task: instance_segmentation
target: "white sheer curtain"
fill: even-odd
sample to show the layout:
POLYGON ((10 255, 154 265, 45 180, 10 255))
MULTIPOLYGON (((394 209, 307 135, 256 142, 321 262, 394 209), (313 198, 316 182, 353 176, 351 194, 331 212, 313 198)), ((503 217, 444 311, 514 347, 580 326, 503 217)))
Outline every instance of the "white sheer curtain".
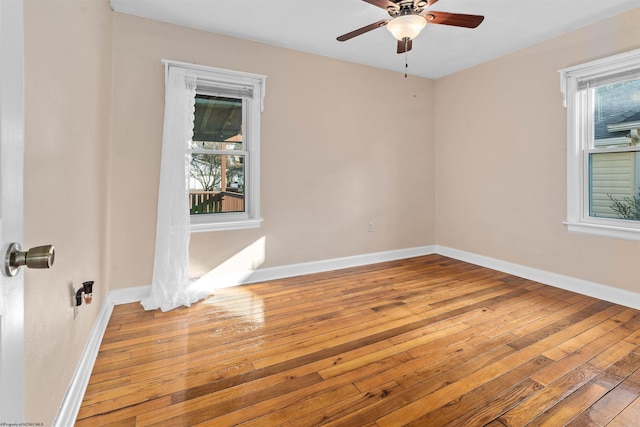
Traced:
POLYGON ((195 105, 196 76, 193 71, 178 67, 169 66, 165 92, 165 106, 158 205, 155 256, 151 294, 140 302, 146 310, 160 309, 167 311, 183 305, 188 306, 206 296, 201 292, 190 289, 188 276, 189 260, 188 252, 190 236, 189 224, 188 193, 190 155, 188 145, 193 135, 193 124, 195 105))

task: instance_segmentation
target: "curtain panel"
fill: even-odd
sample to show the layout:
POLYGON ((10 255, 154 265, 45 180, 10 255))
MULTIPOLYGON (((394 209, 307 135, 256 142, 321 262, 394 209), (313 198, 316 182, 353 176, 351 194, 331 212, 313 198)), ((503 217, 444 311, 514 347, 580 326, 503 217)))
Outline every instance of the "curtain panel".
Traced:
POLYGON ((194 71, 179 67, 168 66, 165 93, 165 105, 158 204, 154 266, 150 296, 140 301, 145 310, 159 309, 164 312, 182 306, 188 306, 207 295, 203 292, 190 289, 188 276, 189 266, 190 214, 188 209, 189 167, 191 159, 189 144, 192 139, 195 107, 196 75, 194 71))

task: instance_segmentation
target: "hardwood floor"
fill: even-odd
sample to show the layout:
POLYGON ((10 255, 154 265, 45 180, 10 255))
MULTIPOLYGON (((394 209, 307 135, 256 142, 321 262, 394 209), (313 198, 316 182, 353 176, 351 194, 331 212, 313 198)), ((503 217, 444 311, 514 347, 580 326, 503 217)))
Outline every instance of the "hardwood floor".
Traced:
POLYGON ((77 420, 77 426, 184 426, 189 425, 297 426, 495 426, 638 426, 640 418, 640 311, 620 306, 437 255, 433 255, 220 290, 215 295, 195 305, 165 313, 143 311, 138 303, 115 307, 77 420))

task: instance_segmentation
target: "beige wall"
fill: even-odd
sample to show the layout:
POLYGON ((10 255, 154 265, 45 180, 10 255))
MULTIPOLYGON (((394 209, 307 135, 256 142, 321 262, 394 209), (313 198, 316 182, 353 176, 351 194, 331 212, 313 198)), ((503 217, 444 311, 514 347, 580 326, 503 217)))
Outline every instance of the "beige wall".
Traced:
POLYGON ((566 112, 561 103, 559 69, 640 47, 640 8, 436 81, 436 199, 436 242, 441 245, 640 293, 640 243, 568 233, 562 222, 566 219, 566 112))
POLYGON ((267 45, 217 35, 115 13, 113 55, 114 69, 113 121, 112 242, 112 286, 118 288, 150 284, 155 240, 155 222, 163 114, 164 72, 161 59, 169 59, 267 75, 265 111, 262 116, 261 205, 264 221, 260 229, 192 234, 191 275, 200 276, 263 237, 266 249, 263 268, 433 244, 433 81, 380 70, 267 45), (374 233, 367 232, 368 221, 374 221, 374 233))
POLYGON ((56 260, 52 270, 29 270, 25 272, 25 399, 26 421, 51 425, 59 407, 109 287, 106 274, 108 162, 110 145, 111 49, 111 13, 107 1, 63 0, 25 0, 25 107, 26 133, 25 156, 25 248, 50 243, 56 246, 56 260), (78 317, 74 321, 71 295, 85 280, 96 280, 93 305, 82 306, 78 317))

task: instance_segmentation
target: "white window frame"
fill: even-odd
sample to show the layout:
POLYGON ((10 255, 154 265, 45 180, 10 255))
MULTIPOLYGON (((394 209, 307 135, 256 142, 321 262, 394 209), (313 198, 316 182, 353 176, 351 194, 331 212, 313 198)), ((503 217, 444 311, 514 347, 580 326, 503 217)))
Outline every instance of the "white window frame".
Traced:
MULTIPOLYGON (((261 114, 264 109, 264 103, 266 76, 255 74, 180 62, 164 60, 165 70, 170 66, 177 66, 193 70, 196 74, 196 94, 227 94, 235 91, 242 92, 250 91, 252 97, 242 96, 243 104, 243 150, 227 154, 245 155, 245 212, 237 212, 190 215, 190 232, 200 232, 252 228, 258 228, 263 220, 260 213, 260 136, 261 114)), ((200 150, 192 150, 194 154, 200 150)))
POLYGON ((595 148, 591 146, 593 139, 593 107, 586 91, 578 88, 586 82, 619 81, 629 80, 629 76, 640 76, 640 49, 632 51, 560 70, 561 78, 561 91, 563 95, 563 104, 567 110, 567 218, 565 222, 569 231, 623 239, 640 241, 640 222, 621 219, 593 217, 589 215, 589 154, 595 152, 600 153, 626 151, 640 151, 640 146, 625 147, 595 148))

